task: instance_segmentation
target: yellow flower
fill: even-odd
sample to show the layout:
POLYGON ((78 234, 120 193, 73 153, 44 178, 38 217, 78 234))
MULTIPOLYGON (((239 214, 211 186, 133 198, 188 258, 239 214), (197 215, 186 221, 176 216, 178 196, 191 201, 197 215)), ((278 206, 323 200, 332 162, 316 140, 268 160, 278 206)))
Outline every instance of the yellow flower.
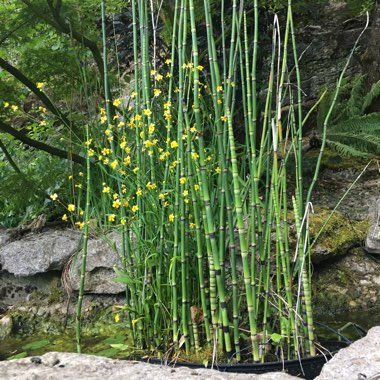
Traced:
POLYGON ((222 103, 223 103, 221 99, 218 99, 217 102, 220 106, 222 103))
POLYGON ((126 221, 125 218, 123 218, 120 220, 120 224, 122 225, 126 225, 126 221))
POLYGON ((168 66, 169 65, 172 63, 172 60, 170 59, 166 59, 165 62, 168 66))
POLYGON ((181 177, 183 178, 180 178, 179 182, 180 180, 180 184, 186 184, 187 180, 186 177, 181 177))
POLYGON ((38 108, 41 112, 46 113, 47 111, 48 110, 44 107, 41 106, 38 108))
POLYGON ((189 225, 191 229, 195 229, 196 228, 196 224, 194 223, 190 223, 190 225, 189 225))
POLYGON ((233 81, 231 81, 231 86, 234 87, 235 87, 235 82, 233 81))
POLYGON ((188 190, 184 190, 183 192, 183 196, 186 197, 187 197, 189 193, 188 190))
POLYGON ((117 107, 121 104, 121 102, 119 98, 118 98, 114 100, 113 103, 114 106, 117 107))
POLYGON ((46 83, 41 82, 37 82, 36 85, 38 89, 42 90, 44 88, 45 84, 46 83))
POLYGON ((217 92, 223 92, 223 88, 220 84, 218 87, 217 85, 217 92))
POLYGON ((142 194, 142 190, 140 189, 139 188, 136 192, 136 196, 141 196, 142 194))
POLYGON ((118 323, 120 319, 120 318, 119 314, 116 314, 114 318, 116 323, 118 323))
POLYGON ((115 221, 116 217, 116 215, 114 214, 110 214, 108 217, 109 222, 113 222, 112 223, 115 221))
POLYGON ((178 148, 178 144, 177 141, 172 141, 170 144, 171 148, 174 148, 172 149, 178 148))
POLYGON ((102 190, 103 193, 109 193, 110 191, 110 187, 106 186, 104 186, 102 190))
POLYGON ((164 104, 164 109, 169 109, 171 106, 171 102, 169 101, 165 103, 164 104))
POLYGON ((118 162, 119 161, 115 160, 110 164, 112 165, 110 165, 112 169, 114 169, 118 166, 118 162))
POLYGON ((66 215, 65 213, 62 217, 63 222, 64 221, 67 221, 68 219, 67 213, 66 215))
POLYGON ((133 319, 132 322, 132 326, 134 326, 137 322, 138 324, 139 319, 133 319))
POLYGON ((58 196, 55 192, 54 194, 51 194, 50 197, 53 201, 57 200, 58 196))
POLYGON ((135 206, 132 206, 131 211, 132 209, 132 212, 136 213, 139 209, 137 205, 133 205, 135 206))
POLYGON ((152 113, 153 112, 149 109, 144 109, 144 115, 148 116, 149 117, 152 113))
POLYGON ((107 155, 111 153, 111 149, 107 148, 103 148, 102 151, 101 151, 103 155, 107 155))
POLYGON ((197 160, 199 158, 199 154, 195 152, 191 153, 192 158, 195 160, 197 160))
POLYGON ((161 90, 156 88, 154 90, 154 97, 158 97, 161 93, 161 90))
POLYGON ((118 127, 121 128, 125 126, 125 123, 122 121, 118 123, 118 127))
POLYGON ((220 167, 218 166, 215 170, 216 173, 220 173, 221 171, 220 167))
POLYGON ((200 188, 199 184, 194 184, 194 187, 195 191, 198 191, 200 188))
POLYGON ((148 131, 149 134, 153 134, 155 130, 155 126, 152 122, 149 126, 148 131))
POLYGON ((10 102, 4 102, 4 108, 8 108, 10 104, 8 103, 10 102))
POLYGON ((145 141, 144 142, 145 148, 149 148, 153 146, 153 143, 151 141, 147 140, 145 141))
POLYGON ((152 69, 150 73, 153 77, 156 73, 156 70, 154 70, 152 69))
POLYGON ((227 116, 221 116, 220 120, 221 118, 221 121, 226 122, 227 122, 228 118, 227 120, 227 116))
POLYGON ((163 200, 165 197, 166 196, 162 193, 160 193, 158 197, 159 197, 160 200, 163 200))
POLYGON ((137 94, 134 90, 131 94, 131 97, 134 98, 138 95, 137 94))
POLYGON ((131 158, 130 156, 126 156, 123 161, 123 163, 126 167, 127 166, 131 163, 131 158))
POLYGON ((75 205, 73 204, 69 204, 67 208, 69 210, 67 211, 74 212, 75 210, 75 205))
POLYGON ((169 216, 169 221, 172 222, 174 221, 175 217, 173 213, 172 212, 169 216))
POLYGON ((16 105, 12 105, 11 108, 13 111, 17 111, 18 110, 18 106, 16 105))
POLYGON ((126 147, 127 143, 126 141, 122 141, 120 144, 120 148, 123 149, 126 147))
POLYGON ((118 199, 117 199, 113 201, 112 207, 118 209, 121 205, 121 201, 118 199))
POLYGON ((76 227, 77 225, 79 229, 83 229, 83 228, 85 224, 86 223, 82 222, 79 221, 75 223, 76 227))
POLYGON ((202 65, 198 65, 197 68, 199 71, 203 71, 204 67, 202 65))
POLYGON ((146 184, 146 188, 148 188, 150 190, 154 190, 158 187, 157 186, 156 184, 152 184, 150 181, 146 184))
POLYGON ((161 81, 163 78, 163 76, 161 74, 157 74, 155 78, 157 81, 161 81))
POLYGON ((133 169, 133 171, 135 174, 139 171, 139 167, 137 167, 133 169))

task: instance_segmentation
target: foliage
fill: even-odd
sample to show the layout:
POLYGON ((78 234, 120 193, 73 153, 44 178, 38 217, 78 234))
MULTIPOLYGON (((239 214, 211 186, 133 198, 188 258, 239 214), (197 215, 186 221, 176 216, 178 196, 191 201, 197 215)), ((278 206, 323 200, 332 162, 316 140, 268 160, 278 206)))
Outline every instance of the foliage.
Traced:
MULTIPOLYGON (((341 89, 337 104, 331 116, 331 123, 328 128, 326 144, 331 148, 336 150, 342 155, 349 155, 361 157, 376 156, 380 155, 380 140, 379 136, 380 126, 380 112, 374 112, 371 107, 374 107, 379 98, 380 92, 380 81, 373 84, 368 93, 366 90, 367 85, 365 76, 357 76, 351 81, 347 77, 341 89)), ((321 129, 332 99, 333 94, 329 93, 321 103, 318 110, 317 122, 319 130, 321 129)))

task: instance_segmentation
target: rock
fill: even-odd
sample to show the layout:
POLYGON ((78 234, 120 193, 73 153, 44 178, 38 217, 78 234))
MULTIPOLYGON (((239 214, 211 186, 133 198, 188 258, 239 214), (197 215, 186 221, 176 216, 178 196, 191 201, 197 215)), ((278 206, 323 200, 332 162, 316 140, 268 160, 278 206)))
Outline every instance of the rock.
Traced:
MULTIPOLYGON (((122 235, 117 232, 112 232, 102 239, 100 238, 90 239, 88 243, 86 264, 85 287, 85 292, 89 293, 104 294, 117 294, 123 292, 125 289, 125 285, 114 281, 115 276, 114 266, 121 267, 120 255, 122 244, 122 235)), ((70 271, 70 280, 74 290, 79 290, 79 285, 81 268, 82 252, 79 256, 74 269, 70 271)))
POLYGON ((13 326, 13 322, 11 317, 7 315, 4 315, 0 320, 0 340, 6 339, 11 333, 12 331, 13 326))
POLYGON ((75 252, 79 248, 80 240, 80 233, 72 230, 60 230, 52 231, 50 230, 41 234, 31 234, 20 240, 12 242, 0 248, 0 262, 2 269, 17 276, 28 276, 49 271, 59 270, 63 270, 65 264, 68 260, 75 252))
POLYGON ((155 365, 133 361, 115 360, 107 358, 90 355, 83 355, 72 353, 65 353, 51 352, 39 357, 41 363, 36 365, 36 357, 32 362, 30 357, 15 361, 8 361, 0 362, 0 371, 2 380, 14 379, 22 380, 39 379, 59 380, 63 379, 96 380, 110 379, 115 380, 143 380, 147 379, 164 380, 172 379, 179 380, 191 379, 204 380, 208 379, 219 380, 244 380, 249 379, 256 380, 289 380, 297 378, 281 372, 258 375, 253 375, 219 372, 215 370, 203 369, 193 369, 185 367, 173 367, 162 365, 155 365))
POLYGON ((0 229, 0 248, 7 244, 11 241, 11 232, 9 230, 5 229, 0 229))
POLYGON ((316 313, 325 315, 345 313, 348 311, 361 310, 365 310, 369 308, 380 308, 380 263, 376 261, 363 252, 363 248, 356 248, 347 255, 343 256, 332 262, 328 262, 323 265, 316 266, 314 271, 312 284, 313 288, 313 293, 314 309, 316 313))
POLYGON ((368 253, 375 254, 380 254, 380 227, 377 223, 373 225, 372 225, 369 230, 365 241, 365 248, 368 253))
POLYGON ((361 374, 367 376, 362 378, 372 379, 372 376, 377 374, 380 375, 380 327, 378 326, 369 330, 367 336, 353 343, 348 347, 341 350, 327 363, 324 366, 320 375, 315 380, 337 380, 358 379, 361 374))

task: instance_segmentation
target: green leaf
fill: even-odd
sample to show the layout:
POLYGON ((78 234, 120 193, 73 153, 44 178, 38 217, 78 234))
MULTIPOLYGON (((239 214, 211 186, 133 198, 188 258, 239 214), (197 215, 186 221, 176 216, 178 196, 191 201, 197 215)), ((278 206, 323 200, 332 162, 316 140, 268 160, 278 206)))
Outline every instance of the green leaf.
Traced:
POLYGON ((111 344, 111 347, 121 351, 125 351, 131 348, 130 347, 130 346, 126 344, 111 344))
POLYGON ((110 357, 114 357, 115 355, 119 353, 120 350, 119 350, 115 348, 110 348, 94 353, 93 354, 93 355, 98 356, 110 357))
POLYGON ((43 340, 42 340, 29 343, 23 346, 22 347, 23 350, 33 350, 37 349, 42 348, 50 344, 49 340, 45 340, 47 339, 43 340))
POLYGON ((109 337, 102 341, 102 343, 109 344, 114 344, 123 343, 126 338, 123 336, 117 335, 119 336, 113 336, 109 337))
POLYGON ((271 339, 273 343, 280 343, 282 339, 282 335, 277 333, 272 333, 271 335, 271 339))
POLYGON ((18 354, 8 357, 7 360, 12 360, 21 359, 27 357, 28 353, 25 351, 23 352, 22 352, 18 354))

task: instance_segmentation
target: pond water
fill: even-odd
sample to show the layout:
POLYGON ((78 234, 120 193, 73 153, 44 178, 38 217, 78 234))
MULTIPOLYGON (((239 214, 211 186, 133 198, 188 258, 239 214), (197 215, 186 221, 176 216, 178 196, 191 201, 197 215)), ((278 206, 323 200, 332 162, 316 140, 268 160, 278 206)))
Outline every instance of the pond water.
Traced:
MULTIPOLYGON (((76 344, 74 330, 68 333, 59 335, 35 335, 28 337, 19 337, 15 336, 0 342, 0 360, 13 359, 29 356, 38 356, 50 351, 67 352, 76 352, 76 344)), ((349 322, 356 324, 366 330, 376 325, 380 325, 380 316, 379 312, 374 311, 372 312, 361 312, 341 315, 316 317, 316 330, 318 338, 322 341, 331 340, 339 340, 336 332, 349 322)), ((129 344, 127 335, 116 335, 114 336, 105 336, 83 337, 82 344, 82 351, 83 353, 116 358, 126 358, 130 356, 131 352, 131 348, 129 344)), ((358 339, 364 335, 358 327, 350 326, 343 330, 341 334, 353 341, 358 339)))

